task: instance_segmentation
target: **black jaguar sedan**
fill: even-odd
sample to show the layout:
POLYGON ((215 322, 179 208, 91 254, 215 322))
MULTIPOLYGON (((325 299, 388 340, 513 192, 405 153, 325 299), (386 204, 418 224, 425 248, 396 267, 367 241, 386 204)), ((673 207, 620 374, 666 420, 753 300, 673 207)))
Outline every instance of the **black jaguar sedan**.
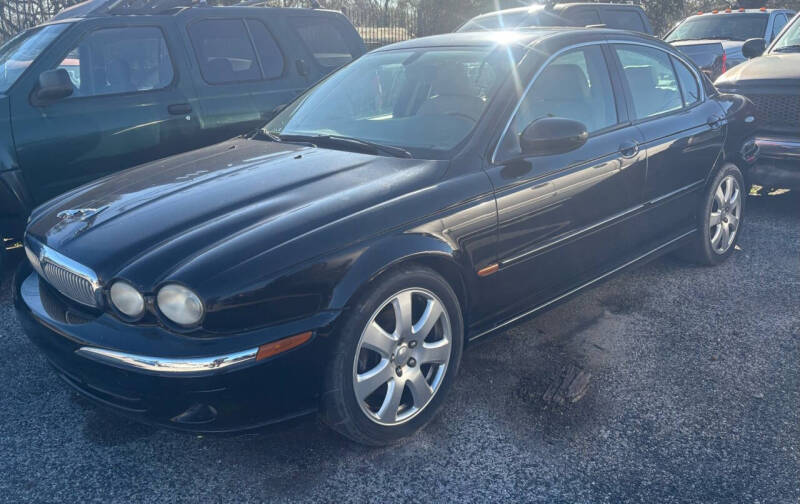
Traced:
POLYGON ((718 94, 687 59, 667 44, 643 35, 600 29, 561 28, 507 33, 461 33, 414 40, 375 50, 313 87, 257 133, 132 169, 72 191, 37 209, 32 216, 24 239, 30 264, 19 270, 15 284, 17 313, 27 332, 66 383, 96 401, 141 420, 192 431, 220 432, 252 428, 316 411, 335 430, 361 443, 383 445, 415 433, 434 417, 453 386, 465 345, 539 312, 621 270, 675 249, 708 266, 729 258, 740 234, 745 205, 743 172, 754 159, 752 105, 741 96, 718 94))

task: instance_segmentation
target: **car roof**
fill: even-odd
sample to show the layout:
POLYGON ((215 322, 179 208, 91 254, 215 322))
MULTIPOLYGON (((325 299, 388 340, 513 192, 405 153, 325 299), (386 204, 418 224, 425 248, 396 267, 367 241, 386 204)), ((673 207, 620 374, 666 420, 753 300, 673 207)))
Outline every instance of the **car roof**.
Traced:
POLYGON ((741 14, 757 14, 768 15, 775 12, 793 12, 788 9, 741 9, 731 8, 729 13, 726 7, 725 9, 716 9, 708 11, 701 11, 686 18, 687 19, 715 16, 719 16, 741 14))
POLYGON ((458 32, 429 36, 396 43, 376 49, 372 52, 405 49, 444 47, 491 46, 513 42, 518 45, 528 46, 544 39, 552 40, 555 46, 565 46, 573 43, 576 35, 580 35, 581 41, 598 40, 604 40, 609 36, 630 38, 658 44, 664 44, 660 40, 643 33, 603 28, 561 27, 536 27, 534 28, 525 28, 503 31, 490 31, 458 32))
POLYGON ((226 6, 214 6, 198 3, 194 0, 142 0, 130 2, 141 6, 129 7, 118 7, 119 0, 87 0, 59 11, 50 21, 76 20, 89 18, 110 17, 173 15, 197 12, 235 12, 239 14, 246 12, 275 14, 279 12, 288 13, 298 13, 316 15, 333 15, 342 16, 341 12, 324 9, 312 9, 269 7, 258 6, 248 2, 226 6))
POLYGON ((625 8, 642 10, 641 6, 633 4, 621 3, 605 3, 583 2, 573 2, 569 3, 558 3, 549 8, 545 5, 541 4, 536 4, 525 7, 520 7, 498 10, 479 15, 472 19, 479 19, 487 17, 494 17, 500 15, 510 15, 527 12, 532 14, 547 9, 556 12, 563 11, 573 7, 581 7, 579 6, 606 8, 625 8))

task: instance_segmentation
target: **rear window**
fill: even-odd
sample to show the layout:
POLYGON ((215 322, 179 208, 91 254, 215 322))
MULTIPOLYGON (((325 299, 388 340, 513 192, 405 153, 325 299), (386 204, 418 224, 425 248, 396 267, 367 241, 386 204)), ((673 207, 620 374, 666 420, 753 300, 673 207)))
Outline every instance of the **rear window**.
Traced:
POLYGON ((764 38, 770 14, 754 14, 732 13, 730 14, 708 14, 700 15, 687 19, 676 27, 665 39, 669 42, 683 40, 692 40, 707 39, 744 41, 751 38, 764 38))
POLYGON ((284 70, 284 57, 277 43, 263 22, 249 18, 246 22, 258 54, 264 79, 270 79, 278 77, 282 75, 284 70))
POLYGON ((329 69, 340 67, 352 61, 356 57, 356 52, 347 41, 350 34, 340 23, 317 17, 305 16, 289 17, 289 22, 298 34, 318 64, 329 69))
POLYGON ((485 31, 489 31, 509 29, 536 24, 534 19, 529 22, 530 15, 528 11, 522 11, 522 12, 502 13, 480 16, 469 21, 457 30, 460 32, 485 31))
POLYGON ((581 9, 573 13, 570 13, 569 17, 576 26, 586 26, 603 24, 596 9, 581 9))
POLYGON ((627 9, 609 9, 602 11, 602 15, 605 25, 610 28, 635 31, 640 32, 645 32, 646 29, 641 16, 638 11, 627 9))
POLYGON ((262 76, 253 46, 248 36, 243 19, 214 19, 200 21, 190 25, 188 29, 204 80, 211 84, 216 84, 260 80, 262 76))

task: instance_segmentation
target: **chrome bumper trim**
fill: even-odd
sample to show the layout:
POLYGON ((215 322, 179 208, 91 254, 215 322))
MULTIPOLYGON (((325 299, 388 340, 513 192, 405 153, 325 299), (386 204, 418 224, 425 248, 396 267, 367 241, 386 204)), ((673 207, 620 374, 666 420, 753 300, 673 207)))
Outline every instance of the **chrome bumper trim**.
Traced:
POLYGON ((167 358, 137 355, 92 347, 82 347, 74 352, 84 357, 106 364, 130 370, 135 370, 160 374, 186 374, 212 372, 238 366, 256 359, 258 348, 254 348, 234 353, 218 356, 191 358, 167 358))
POLYGON ((756 137, 755 142, 760 151, 760 157, 779 159, 800 159, 800 139, 771 137, 756 137))

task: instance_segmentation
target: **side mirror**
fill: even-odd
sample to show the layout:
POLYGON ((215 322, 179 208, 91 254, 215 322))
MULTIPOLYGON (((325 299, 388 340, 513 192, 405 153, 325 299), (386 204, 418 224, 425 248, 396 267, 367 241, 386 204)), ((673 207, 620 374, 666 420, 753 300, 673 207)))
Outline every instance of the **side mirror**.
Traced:
POLYGON ((578 121, 555 117, 547 117, 535 121, 526 127, 520 135, 520 144, 523 154, 530 156, 539 156, 560 154, 572 151, 584 145, 588 138, 587 126, 578 121))
POLYGON ((53 102, 71 96, 75 91, 68 73, 64 68, 46 71, 40 74, 37 88, 35 91, 35 100, 40 103, 53 102))
POLYGON ((742 55, 749 59, 757 57, 762 55, 766 48, 766 43, 765 39, 761 38, 752 38, 745 41, 742 47, 742 55))

